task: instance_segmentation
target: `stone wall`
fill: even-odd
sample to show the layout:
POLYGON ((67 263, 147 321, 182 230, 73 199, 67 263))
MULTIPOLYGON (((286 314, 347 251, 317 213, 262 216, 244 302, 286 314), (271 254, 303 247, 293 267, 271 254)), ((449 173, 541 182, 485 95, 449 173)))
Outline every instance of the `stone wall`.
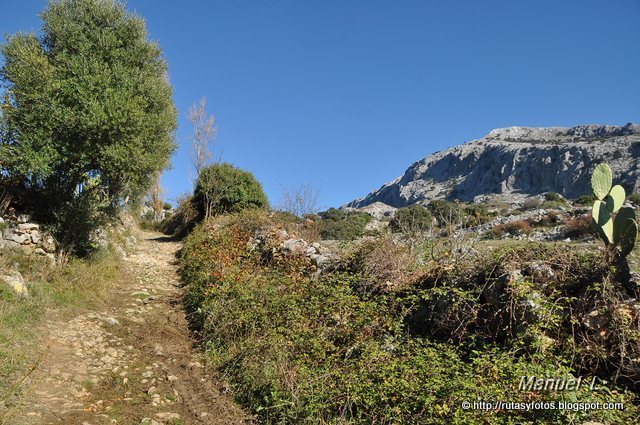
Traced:
POLYGON ((36 255, 46 257, 54 261, 54 254, 57 247, 54 238, 49 234, 41 230, 38 224, 30 222, 30 216, 23 214, 22 215, 0 218, 0 228, 2 229, 0 241, 0 251, 5 250, 19 250, 28 255, 36 255))

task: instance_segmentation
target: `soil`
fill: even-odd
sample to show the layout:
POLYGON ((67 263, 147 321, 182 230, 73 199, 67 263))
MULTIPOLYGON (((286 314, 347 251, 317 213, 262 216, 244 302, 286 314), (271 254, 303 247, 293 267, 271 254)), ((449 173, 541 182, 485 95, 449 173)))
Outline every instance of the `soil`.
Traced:
POLYGON ((5 423, 13 425, 54 424, 82 425, 115 424, 251 424, 251 417, 238 406, 222 383, 207 369, 205 360, 189 330, 181 300, 183 293, 176 271, 176 255, 181 243, 154 233, 142 233, 135 251, 124 258, 125 280, 116 284, 105 308, 84 313, 70 320, 54 319, 48 323, 46 355, 24 384, 26 388, 16 411, 5 423))

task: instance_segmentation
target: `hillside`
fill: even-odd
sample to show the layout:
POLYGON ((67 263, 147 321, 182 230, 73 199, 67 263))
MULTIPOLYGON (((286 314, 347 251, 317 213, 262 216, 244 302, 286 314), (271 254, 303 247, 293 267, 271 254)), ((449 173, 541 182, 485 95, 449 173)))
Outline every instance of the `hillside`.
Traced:
POLYGON ((346 206, 360 208, 378 201, 396 207, 428 202, 433 199, 442 198, 450 200, 473 201, 485 195, 498 195, 506 201, 512 201, 523 197, 553 191, 570 199, 589 193, 589 179, 594 167, 603 160, 610 164, 618 181, 631 193, 636 191, 640 185, 640 173, 638 166, 640 155, 640 125, 630 123, 624 126, 586 125, 569 128, 554 127, 550 128, 515 127, 496 129, 483 137, 430 155, 410 166, 402 176, 361 198, 351 202, 346 206))

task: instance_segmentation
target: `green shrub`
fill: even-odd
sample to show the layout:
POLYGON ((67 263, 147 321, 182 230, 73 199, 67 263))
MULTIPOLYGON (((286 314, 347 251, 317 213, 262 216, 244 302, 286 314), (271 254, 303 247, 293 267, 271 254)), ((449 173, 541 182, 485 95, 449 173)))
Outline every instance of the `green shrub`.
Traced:
POLYGON ((428 231, 433 227, 434 219, 430 211, 424 207, 418 204, 414 204, 407 207, 397 210, 395 215, 389 224, 390 229, 394 232, 409 234, 423 233, 428 231))
POLYGON ((323 239, 328 240, 352 240, 364 235, 366 226, 372 219, 371 215, 360 212, 349 212, 339 209, 332 208, 324 212, 318 214, 322 220, 320 223, 320 234, 323 239))
POLYGON ((444 200, 433 200, 426 206, 436 220, 439 226, 442 227, 459 222, 463 214, 462 208, 458 202, 451 202, 444 200))
MULTIPOLYGON (((628 196, 627 200, 631 202, 637 206, 640 206, 640 193, 639 193, 635 192, 637 193, 632 193, 632 194, 628 196)), ((594 195, 590 203, 592 204, 595 199, 596 199, 594 195)))
MULTIPOLYGON (((583 195, 574 200, 574 204, 584 206, 591 206, 597 198, 592 194, 587 194, 589 195, 583 195)), ((640 195, 639 198, 640 200, 640 195)))
POLYGON ((563 202, 564 200, 564 198, 562 196, 555 192, 548 192, 544 194, 544 197, 546 201, 557 202, 563 202))
POLYGON ((540 208, 545 209, 563 209, 567 207, 567 203, 563 200, 564 201, 545 201, 541 203, 540 208))
POLYGON ((487 221, 494 217, 495 213, 490 213, 485 205, 479 204, 463 204, 457 201, 452 202, 437 199, 439 200, 432 200, 426 207, 435 219, 439 227, 454 226, 472 227, 487 221))
POLYGON ((208 166, 203 169, 197 179, 193 197, 193 201, 202 215, 206 217, 224 213, 236 212, 247 209, 268 207, 268 202, 261 185, 250 172, 239 169, 227 163, 208 166))

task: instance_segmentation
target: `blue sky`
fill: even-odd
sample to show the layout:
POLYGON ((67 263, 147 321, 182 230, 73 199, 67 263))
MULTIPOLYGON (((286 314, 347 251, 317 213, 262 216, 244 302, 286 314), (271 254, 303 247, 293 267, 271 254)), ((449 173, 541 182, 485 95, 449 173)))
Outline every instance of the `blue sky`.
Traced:
MULTIPOLYGON (((218 136, 213 146, 223 159, 254 173, 263 185, 272 204, 278 204, 282 190, 305 183, 320 187, 320 206, 337 206, 368 193, 401 174, 411 163, 435 151, 483 136, 493 128, 511 126, 568 126, 591 123, 621 124, 640 121, 640 2, 636 0, 602 1, 581 0, 501 1, 355 0, 187 1, 128 0, 127 5, 146 19, 150 36, 158 41, 167 59, 180 118, 176 138, 179 148, 162 180, 170 200, 192 189, 188 149, 190 134, 186 113, 190 104, 205 95, 218 124, 218 136)), ((45 7, 45 0, 2 1, 0 8, 0 32, 40 29, 37 13, 45 7)))

